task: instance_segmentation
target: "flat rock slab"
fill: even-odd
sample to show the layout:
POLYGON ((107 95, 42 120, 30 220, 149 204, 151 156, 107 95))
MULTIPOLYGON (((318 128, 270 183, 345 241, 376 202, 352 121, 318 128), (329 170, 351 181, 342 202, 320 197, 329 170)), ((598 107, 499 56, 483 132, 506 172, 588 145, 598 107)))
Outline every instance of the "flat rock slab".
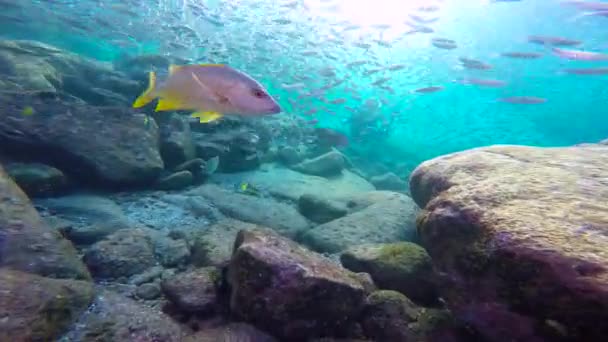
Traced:
POLYGON ((276 165, 269 164, 263 166, 260 170, 229 175, 219 174, 213 175, 212 180, 220 183, 237 184, 242 181, 248 182, 256 187, 266 191, 273 196, 290 200, 296 202, 303 194, 324 195, 330 194, 333 196, 345 196, 375 190, 374 186, 361 177, 347 170, 343 170, 342 174, 328 179, 323 177, 308 175, 276 165))
MULTIPOLYGON (((425 208, 419 220, 419 230, 435 264, 450 280, 443 293, 455 310, 467 313, 471 317, 479 317, 480 322, 471 322, 489 338, 492 332, 483 330, 483 317, 509 317, 510 321, 521 319, 522 323, 510 322, 522 327, 526 320, 551 326, 569 339, 590 341, 604 339, 608 332, 608 325, 596 323, 608 320, 608 145, 589 145, 565 148, 538 148, 518 146, 494 146, 456 153, 425 162, 416 169, 410 179, 411 193, 418 204, 425 208), (510 308, 512 314, 482 312, 481 316, 474 315, 476 307, 487 311, 488 307, 510 308)), ((516 335, 527 329, 505 329, 509 339, 534 340, 537 336, 548 337, 531 328, 526 334, 516 335)), ((504 326, 509 326, 509 322, 499 322, 504 326)))
POLYGON ((187 194, 203 196, 211 201, 224 215, 239 220, 264 226, 275 229, 279 233, 288 237, 293 238, 310 227, 307 221, 293 206, 277 201, 271 198, 264 198, 248 195, 233 192, 212 184, 207 184, 192 190, 187 194))
POLYGON ((345 216, 320 225, 308 231, 301 236, 301 241, 315 250, 320 252, 337 253, 353 246, 370 243, 388 243, 400 241, 410 241, 415 240, 415 220, 418 209, 415 203, 407 196, 399 193, 384 191, 373 191, 335 200, 346 204, 352 212, 345 216))

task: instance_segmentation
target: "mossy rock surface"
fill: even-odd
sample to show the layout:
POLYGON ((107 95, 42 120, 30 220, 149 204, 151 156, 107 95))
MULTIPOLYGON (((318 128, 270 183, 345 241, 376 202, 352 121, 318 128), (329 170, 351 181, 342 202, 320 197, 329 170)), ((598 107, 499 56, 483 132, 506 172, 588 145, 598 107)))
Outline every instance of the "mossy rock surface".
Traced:
POLYGON ((361 245, 350 248, 343 253, 340 258, 343 266, 353 271, 369 273, 376 284, 381 289, 388 289, 398 291, 406 295, 413 300, 426 304, 435 304, 437 300, 437 294, 435 285, 436 277, 433 271, 431 259, 425 249, 413 243, 405 242, 386 244, 369 244, 361 245))
MULTIPOLYGON (((418 231, 436 266, 445 275, 441 293, 455 312, 466 312, 469 317, 480 317, 471 323, 483 336, 493 336, 491 326, 522 326, 526 322, 543 322, 549 317, 565 330, 566 339, 586 341, 603 340, 608 334, 608 325, 595 323, 608 320, 608 191, 608 146, 599 144, 586 144, 572 147, 548 148, 502 145, 480 148, 447 155, 423 163, 411 174, 410 185, 413 198, 424 210, 418 220, 418 231)), ((524 338, 553 339, 539 324, 527 323, 531 330, 524 338)), ((517 340, 522 329, 504 329, 505 339, 517 340)))

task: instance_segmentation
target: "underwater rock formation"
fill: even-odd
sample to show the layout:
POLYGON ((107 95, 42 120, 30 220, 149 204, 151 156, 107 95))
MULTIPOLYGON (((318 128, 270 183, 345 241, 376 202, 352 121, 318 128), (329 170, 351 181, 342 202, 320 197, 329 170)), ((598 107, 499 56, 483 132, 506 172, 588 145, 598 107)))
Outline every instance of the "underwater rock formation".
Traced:
POLYGON ((153 181, 164 167, 158 149, 158 130, 152 119, 147 125, 143 115, 128 109, 130 100, 123 96, 136 96, 139 85, 104 64, 87 60, 75 55, 37 42, 21 41, 0 41, 0 60, 4 66, 0 70, 0 86, 3 90, 0 100, 3 105, 3 119, 0 123, 0 143, 8 156, 17 159, 26 157, 41 162, 45 162, 82 181, 93 183, 100 182, 119 185, 144 184, 153 181))
POLYGON ((203 268, 199 268, 183 273, 178 274, 168 279, 164 279, 161 284, 163 292, 171 302, 177 306, 181 311, 207 314, 212 313, 218 309, 218 289, 221 278, 221 271, 214 267, 207 267, 203 268))
POLYGON ((377 286, 382 289, 399 291, 418 303, 425 305, 432 305, 437 304, 437 291, 431 258, 423 248, 413 243, 407 242, 400 242, 387 244, 368 244, 351 247, 341 254, 340 259, 343 266, 351 271, 369 273, 377 286))
POLYGON ((329 177, 339 175, 345 167, 345 157, 340 152, 332 151, 311 159, 307 159, 290 167, 296 171, 301 172, 306 174, 324 177, 329 177))
POLYGON ((407 191, 408 186, 407 182, 406 182, 401 179, 395 174, 390 172, 384 174, 372 177, 369 181, 379 190, 387 190, 392 191, 403 192, 407 191))
POLYGON ((228 269, 228 281, 232 288, 230 303, 231 310, 234 314, 255 325, 289 341, 304 341, 312 337, 335 336, 348 327, 351 322, 356 319, 362 308, 366 293, 363 286, 354 274, 342 268, 320 255, 306 249, 270 230, 240 231, 236 239, 234 253, 228 269))
POLYGON ((158 150, 158 130, 152 120, 146 126, 143 116, 123 107, 95 107, 65 99, 53 93, 0 93, 0 102, 8 104, 4 109, 3 119, 0 123, 0 144, 4 147, 3 152, 14 158, 29 158, 47 162, 76 179, 88 183, 102 183, 110 185, 133 185, 150 183, 159 175, 164 166, 158 150), (27 117, 21 112, 29 107, 35 112, 27 117))
POLYGON ((362 322, 363 328, 367 336, 376 339, 377 341, 406 342, 415 340, 413 332, 409 329, 409 324, 416 321, 420 313, 420 309, 404 295, 398 292, 386 290, 372 292, 366 299, 366 305, 362 315, 362 322))
POLYGON ((69 183, 67 177, 59 170, 53 167, 44 164, 36 163, 10 163, 6 165, 6 170, 9 175, 26 194, 31 197, 39 197, 55 195, 59 194, 67 189, 69 183))
POLYGON ((274 229, 285 236, 293 238, 303 231, 308 229, 308 223, 304 217, 292 206, 276 201, 270 198, 264 198, 232 192, 224 189, 216 185, 209 184, 198 187, 189 192, 190 194, 204 196, 216 205, 224 215, 243 221, 262 225, 274 229))
POLYGON ((108 341, 119 342, 148 341, 181 342, 186 332, 167 315, 164 314, 157 309, 140 304, 122 294, 107 290, 101 290, 90 309, 78 321, 75 328, 64 337, 70 341, 108 341))
POLYGON ((401 240, 412 241, 416 239, 415 218, 418 210, 414 202, 409 197, 399 193, 383 191, 372 191, 364 193, 336 199, 346 204, 350 211, 348 215, 317 226, 305 232, 300 239, 303 243, 320 252, 336 253, 356 245, 371 243, 388 243, 401 240))
POLYGON ((424 210, 419 220, 419 230, 423 241, 445 281, 441 294, 447 299, 456 316, 467 317, 470 325, 477 329, 479 334, 491 340, 495 338, 526 341, 554 339, 589 341, 602 340, 608 333, 608 326, 596 323, 608 320, 608 187, 608 146, 591 144, 583 146, 562 148, 538 148, 518 146, 495 146, 456 153, 425 162, 416 169, 410 180, 411 192, 415 200, 424 210))
POLYGON ((57 232, 45 224, 26 196, 0 166, 0 317, 0 340, 10 340, 18 336, 26 340, 53 340, 68 327, 79 314, 86 309, 93 296, 92 284, 88 282, 90 275, 81 261, 72 245, 57 232))

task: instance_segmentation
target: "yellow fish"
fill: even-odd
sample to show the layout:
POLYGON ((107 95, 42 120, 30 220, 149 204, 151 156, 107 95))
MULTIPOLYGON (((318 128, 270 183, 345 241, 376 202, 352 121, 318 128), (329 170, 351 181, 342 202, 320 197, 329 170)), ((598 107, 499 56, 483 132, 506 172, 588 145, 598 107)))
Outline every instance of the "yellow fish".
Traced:
POLYGON ((221 64, 203 64, 199 65, 185 65, 181 66, 173 65, 169 66, 169 74, 166 80, 158 85, 155 72, 149 72, 149 84, 147 90, 137 98, 133 104, 133 108, 140 108, 157 98, 160 98, 154 111, 194 110, 192 117, 199 118, 201 123, 214 121, 225 115, 256 116, 276 114, 281 112, 281 108, 261 84, 243 72, 221 64))
POLYGON ((22 111, 22 115, 26 116, 30 116, 34 114, 35 112, 34 108, 30 106, 26 106, 22 111))

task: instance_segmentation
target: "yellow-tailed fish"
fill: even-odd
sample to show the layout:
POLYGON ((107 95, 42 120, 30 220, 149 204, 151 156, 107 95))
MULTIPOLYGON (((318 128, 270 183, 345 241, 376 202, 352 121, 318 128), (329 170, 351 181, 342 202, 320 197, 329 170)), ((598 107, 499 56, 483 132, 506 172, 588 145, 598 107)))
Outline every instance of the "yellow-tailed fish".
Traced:
POLYGON ((34 108, 30 106, 26 106, 22 111, 22 115, 26 116, 30 116, 34 114, 35 113, 34 108))
POLYGON ((279 104, 271 97, 263 86, 247 74, 222 64, 202 64, 196 65, 170 66, 168 78, 158 85, 155 72, 150 72, 148 89, 133 102, 133 108, 140 108, 157 98, 159 98, 155 111, 194 110, 192 117, 199 118, 202 123, 210 122, 218 119, 225 115, 258 116, 276 114, 282 112, 279 104))

